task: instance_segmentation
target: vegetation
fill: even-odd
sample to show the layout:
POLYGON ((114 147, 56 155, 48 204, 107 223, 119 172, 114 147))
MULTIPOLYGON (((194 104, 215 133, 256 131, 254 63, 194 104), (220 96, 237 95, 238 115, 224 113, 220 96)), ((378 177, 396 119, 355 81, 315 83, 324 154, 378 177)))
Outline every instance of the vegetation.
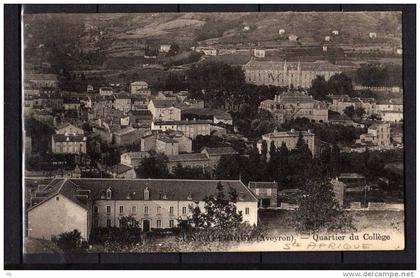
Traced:
POLYGON ((355 78, 356 82, 364 86, 380 87, 383 86, 402 86, 402 67, 399 65, 383 65, 369 64, 365 64, 360 67, 356 72, 355 78))
POLYGON ((316 232, 325 229, 329 231, 340 232, 347 232, 355 229, 352 218, 345 211, 341 210, 335 198, 332 186, 327 181, 315 180, 307 180, 305 189, 298 201, 299 207, 296 212, 296 229, 301 232, 316 232))
POLYGON ((354 94, 352 83, 352 78, 343 73, 333 75, 327 82, 323 76, 318 76, 313 80, 310 88, 309 89, 308 93, 313 96, 314 99, 321 100, 327 100, 329 94, 338 95, 346 95, 353 96, 354 94))
POLYGON ((77 229, 73 230, 73 231, 60 234, 57 236, 52 238, 52 242, 56 244, 62 250, 67 253, 81 253, 86 252, 86 251, 88 247, 87 242, 82 239, 81 234, 77 229))
POLYGON ((136 169, 135 170, 138 178, 167 178, 169 174, 169 172, 167 166, 167 157, 164 155, 159 153, 153 152, 151 152, 149 157, 143 159, 141 162, 140 166, 136 169))
POLYGON ((93 243, 98 244, 102 244, 117 243, 123 245, 141 244, 143 242, 141 230, 139 223, 133 216, 125 216, 119 218, 119 226, 115 227, 95 228, 92 233, 91 239, 93 243))

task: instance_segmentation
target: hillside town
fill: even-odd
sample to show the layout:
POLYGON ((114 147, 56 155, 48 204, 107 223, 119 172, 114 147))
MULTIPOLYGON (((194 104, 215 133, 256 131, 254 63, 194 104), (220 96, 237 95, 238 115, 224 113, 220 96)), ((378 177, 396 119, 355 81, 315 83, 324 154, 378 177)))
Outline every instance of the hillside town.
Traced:
MULTIPOLYGON (((235 207, 241 215, 241 221, 255 226, 266 225, 274 218, 298 211, 302 192, 308 191, 308 181, 320 180, 332 188, 335 202, 340 210, 354 212, 389 211, 404 211, 403 125, 404 119, 401 59, 402 49, 400 33, 373 29, 348 42, 347 29, 330 28, 316 40, 283 26, 273 31, 270 40, 259 40, 250 35, 258 32, 258 23, 243 22, 235 26, 230 21, 227 28, 211 37, 198 32, 194 43, 186 43, 173 37, 140 35, 150 29, 148 25, 115 35, 121 25, 103 17, 104 27, 85 21, 76 26, 81 29, 72 45, 67 41, 57 46, 38 29, 48 19, 32 18, 27 21, 25 57, 25 71, 23 77, 23 96, 26 222, 25 235, 30 238, 47 239, 76 229, 88 241, 99 227, 122 227, 124 217, 134 217, 143 232, 180 227, 181 223, 193 214, 194 203, 204 209, 206 197, 216 193, 230 195, 230 190, 235 190, 235 207)), ((173 19, 171 28, 192 28, 185 18, 173 19)), ((157 34, 167 28, 159 25, 156 29, 157 34)), ((199 25, 200 30, 208 28, 208 22, 199 25)))

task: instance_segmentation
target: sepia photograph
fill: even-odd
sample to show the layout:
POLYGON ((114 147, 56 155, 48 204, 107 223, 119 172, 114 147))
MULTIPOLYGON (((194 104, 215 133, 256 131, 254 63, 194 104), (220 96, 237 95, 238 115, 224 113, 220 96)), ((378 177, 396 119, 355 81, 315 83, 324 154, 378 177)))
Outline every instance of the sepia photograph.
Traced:
POLYGON ((205 252, 325 251, 380 251, 405 249, 404 113, 402 13, 398 11, 286 12, 69 13, 28 13, 22 12, 22 134, 23 174, 22 197, 23 253, 28 254, 205 252))

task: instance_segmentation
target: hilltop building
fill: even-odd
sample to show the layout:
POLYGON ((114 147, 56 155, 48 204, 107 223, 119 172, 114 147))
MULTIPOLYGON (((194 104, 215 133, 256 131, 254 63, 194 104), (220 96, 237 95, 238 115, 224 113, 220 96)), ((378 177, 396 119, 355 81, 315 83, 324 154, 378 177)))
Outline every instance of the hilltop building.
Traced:
POLYGON ((299 88, 309 88, 311 85, 313 80, 318 76, 323 76, 327 81, 332 76, 341 72, 339 67, 324 61, 310 62, 291 62, 283 61, 285 62, 269 61, 258 61, 251 59, 248 63, 243 66, 246 80, 248 83, 252 83, 258 85, 269 85, 299 88))

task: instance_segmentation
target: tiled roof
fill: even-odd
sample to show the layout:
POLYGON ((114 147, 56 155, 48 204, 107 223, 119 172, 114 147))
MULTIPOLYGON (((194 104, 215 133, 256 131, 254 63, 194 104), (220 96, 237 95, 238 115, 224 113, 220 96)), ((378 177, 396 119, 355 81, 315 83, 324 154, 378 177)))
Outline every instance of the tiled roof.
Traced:
POLYGON ((182 120, 180 121, 157 121, 153 124, 158 125, 186 125, 203 124, 209 124, 213 122, 210 120, 194 120, 190 121, 186 120, 182 120))
POLYGON ((54 143, 55 142, 86 142, 86 137, 83 135, 75 135, 71 134, 67 135, 63 134, 53 134, 54 143))
POLYGON ((291 131, 275 131, 271 133, 264 134, 263 137, 267 137, 272 138, 290 136, 299 136, 299 135, 301 132, 303 136, 315 136, 314 133, 306 131, 300 131, 294 130, 296 131, 289 130, 291 131))
POLYGON ((348 178, 363 179, 365 178, 365 176, 361 174, 357 173, 342 173, 339 178, 341 179, 344 178, 348 178))
POLYGON ((127 155, 132 159, 138 159, 143 158, 149 156, 149 153, 144 151, 140 151, 142 152, 131 152, 125 153, 122 155, 127 155))
POLYGON ((208 161, 208 159, 206 155, 202 153, 184 153, 186 154, 172 155, 168 156, 168 162, 174 162, 193 161, 208 161))
POLYGON ((277 182, 262 182, 250 181, 248 185, 249 185, 249 188, 277 188, 278 186, 277 182))
POLYGON ((165 108, 174 107, 178 107, 182 105, 183 104, 175 100, 159 99, 154 99, 153 101, 152 99, 153 105, 157 108, 165 108))
POLYGON ((244 66, 245 69, 258 70, 283 70, 286 65, 287 70, 297 70, 299 65, 302 71, 333 71, 340 72, 340 68, 337 66, 325 61, 305 62, 291 62, 283 61, 285 62, 273 61, 259 61, 252 59, 244 66))
POLYGON ((213 156, 230 155, 234 155, 239 154, 231 147, 216 147, 212 148, 208 147, 204 147, 201 152, 203 152, 201 153, 207 152, 209 156, 213 156))
POLYGON ((123 164, 116 164, 118 165, 113 165, 110 169, 109 167, 109 171, 113 173, 120 174, 124 173, 134 168, 131 167, 123 164))

